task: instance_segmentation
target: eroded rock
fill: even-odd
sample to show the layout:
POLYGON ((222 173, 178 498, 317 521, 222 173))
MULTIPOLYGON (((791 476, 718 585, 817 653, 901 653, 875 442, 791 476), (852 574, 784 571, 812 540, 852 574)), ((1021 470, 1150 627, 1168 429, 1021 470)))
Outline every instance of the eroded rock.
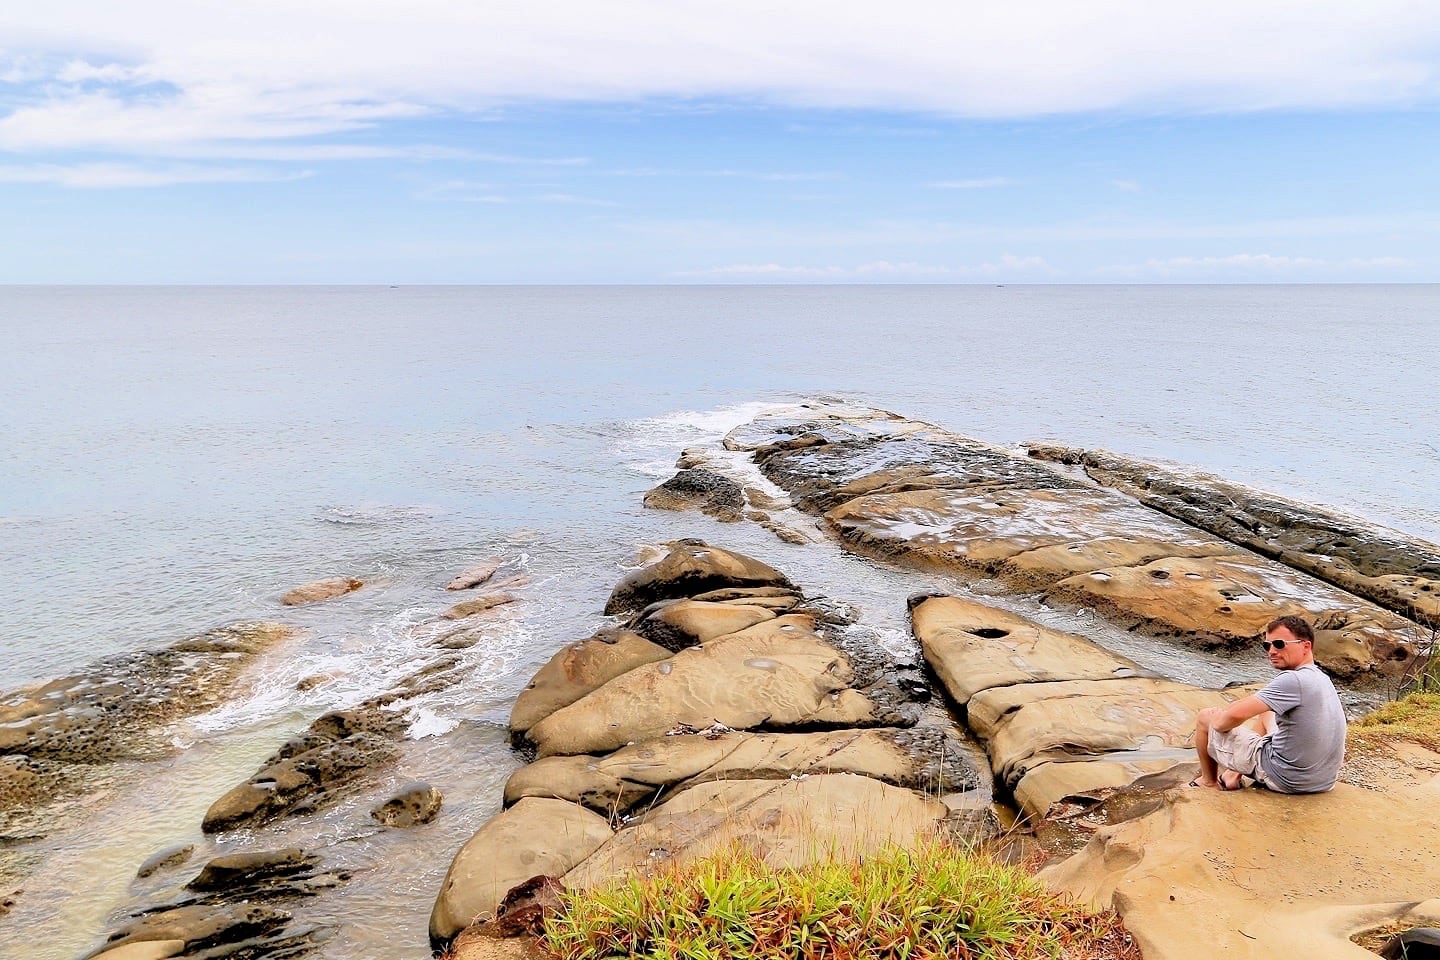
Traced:
POLYGON ((682 469, 673 477, 652 489, 644 497, 644 505, 649 508, 676 511, 697 509, 724 522, 735 522, 742 519, 745 499, 742 487, 733 479, 704 468, 693 467, 682 469))
POLYGON ((442 805, 442 795, 438 789, 426 782, 414 782, 403 787, 392 797, 371 811, 371 817, 382 825, 392 827, 407 827, 427 823, 435 819, 442 805))
POLYGON ((484 613, 498 606, 518 601, 519 597, 513 594, 500 592, 482 595, 471 600, 463 601, 454 605, 445 611, 442 615, 445 619, 456 620, 468 618, 484 613))
MULTIPOLYGON (((739 600, 727 603, 687 600, 662 601, 643 612, 633 625, 633 630, 669 651, 678 651, 755 625, 775 617, 775 611, 764 604, 762 598, 757 598, 760 602, 739 600)), ((781 606, 794 607, 794 598, 776 598, 781 606)))
POLYGON ((446 589, 454 591, 474 588, 488 581, 498 570, 501 564, 499 560, 485 560, 467 568, 457 575, 446 585, 446 589))
POLYGON ((639 610, 658 600, 679 599, 725 587, 792 586, 787 578, 771 567, 757 560, 696 541, 680 541, 673 544, 664 558, 627 576, 616 586, 605 608, 605 614, 616 614, 639 610))

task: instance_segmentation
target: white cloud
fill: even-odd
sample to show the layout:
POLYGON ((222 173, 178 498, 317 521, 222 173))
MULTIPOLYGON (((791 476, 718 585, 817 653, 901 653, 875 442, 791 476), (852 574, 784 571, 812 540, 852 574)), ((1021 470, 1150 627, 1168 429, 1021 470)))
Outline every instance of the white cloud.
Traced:
POLYGON ((0 33, 7 45, 0 76, 25 85, 15 110, 0 120, 0 150, 154 149, 159 145, 324 136, 417 116, 460 112, 478 115, 518 102, 733 99, 785 105, 883 109, 981 117, 1022 117, 1093 111, 1231 111, 1412 106, 1440 98, 1440 6, 1406 0, 1340 4, 1327 0, 1214 0, 1205 4, 1155 4, 1132 0, 1041 0, 999 5, 927 0, 896 0, 883 8, 818 0, 738 0, 725 4, 652 0, 607 5, 561 0, 540 4, 370 0, 214 4, 180 0, 56 0, 0 6, 0 33))
POLYGON ((990 177, 984 178, 949 180, 931 182, 926 185, 932 188, 962 190, 991 189, 1009 185, 1012 181, 1005 177, 990 177))
POLYGON ((1116 189, 1126 192, 1136 192, 1140 190, 1141 186, 1137 181, 1128 179, 1114 179, 1109 182, 1116 189))
POLYGON ((0 183, 49 184, 72 188, 147 188, 180 184, 278 182, 303 179, 312 175, 310 171, 282 171, 248 168, 191 165, 149 166, 115 163, 0 165, 0 183))
POLYGON ((992 279, 1003 276, 1025 276, 1031 279, 1041 278, 1053 272, 1044 258, 1033 256, 1020 257, 1007 254, 994 261, 971 265, 948 266, 883 260, 867 262, 851 267, 836 266, 781 265, 776 263, 735 264, 701 270, 676 272, 673 276, 694 279, 771 282, 786 281, 813 282, 962 282, 992 279))

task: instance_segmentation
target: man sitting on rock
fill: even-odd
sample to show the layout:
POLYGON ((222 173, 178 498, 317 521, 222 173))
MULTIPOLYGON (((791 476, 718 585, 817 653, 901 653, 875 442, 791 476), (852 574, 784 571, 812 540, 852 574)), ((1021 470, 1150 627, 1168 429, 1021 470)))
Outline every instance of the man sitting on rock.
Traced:
POLYGON ((1191 785, 1229 790, 1239 789, 1245 776, 1272 790, 1284 793, 1313 793, 1327 791, 1335 784, 1345 751, 1346 719, 1333 683, 1313 661, 1314 634, 1309 623, 1299 616, 1283 616, 1268 624, 1262 646, 1279 674, 1255 694, 1233 702, 1227 707, 1209 707, 1197 714, 1196 745, 1201 771, 1191 785))

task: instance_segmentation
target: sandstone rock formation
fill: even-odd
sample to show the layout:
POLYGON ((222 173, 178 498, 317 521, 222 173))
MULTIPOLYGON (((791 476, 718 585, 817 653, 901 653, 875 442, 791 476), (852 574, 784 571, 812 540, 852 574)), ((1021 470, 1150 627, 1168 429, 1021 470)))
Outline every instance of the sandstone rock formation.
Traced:
POLYGON ((471 600, 463 601, 454 605, 445 611, 442 615, 445 619, 459 620, 478 615, 498 606, 514 602, 520 598, 512 594, 500 592, 482 595, 471 600))
POLYGON ((384 826, 397 827, 406 827, 424 824, 433 820, 438 814, 442 804, 442 796, 439 790, 430 784, 423 782, 414 782, 404 786, 392 797, 371 811, 371 817, 384 826))
POLYGON ((468 589, 481 585, 490 579, 498 570, 501 564, 499 560, 486 560, 467 568, 457 575, 446 585, 446 589, 452 591, 468 589))
POLYGON ((1312 617, 1327 633, 1316 654, 1323 666, 1340 675, 1404 672, 1415 659, 1416 624, 1376 605, 1153 510, 1116 491, 1097 487, 1014 453, 883 412, 821 407, 763 419, 732 432, 726 446, 751 450, 760 469, 803 509, 822 514, 827 526, 850 550, 911 565, 998 578, 1016 590, 1044 591, 1050 599, 1092 608, 1130 629, 1208 647, 1234 647, 1256 639, 1266 623, 1278 615, 1297 613, 1312 617))
POLYGON ((1092 480, 1134 496, 1140 503, 1316 577, 1425 624, 1440 624, 1440 547, 1363 521, 1201 474, 1189 474, 1099 450, 1087 450, 1050 444, 1035 444, 1028 447, 1031 457, 1083 467, 1092 480))
POLYGON ((1013 791, 1018 804, 1034 818, 1044 817, 1055 804, 1126 785, 1146 775, 1194 762, 1193 733, 1196 712, 1205 707, 1226 704, 1249 690, 1213 691, 1145 675, 1129 661, 1101 649, 1085 639, 1046 628, 1013 614, 956 597, 930 596, 912 598, 912 623, 926 658, 955 702, 964 707, 971 730, 984 741, 997 780, 1013 791))
MULTIPOLYGON (((505 789, 506 810, 483 827, 456 857, 432 914, 431 942, 442 946, 473 921, 491 919, 509 888, 540 874, 559 876, 567 886, 583 886, 713 852, 733 842, 748 842, 776 864, 800 864, 827 854, 860 855, 885 843, 910 843, 939 829, 953 809, 939 798, 978 788, 981 778, 958 743, 952 720, 928 715, 917 727, 928 690, 918 690, 904 668, 870 654, 863 676, 825 634, 830 628, 780 573, 753 559, 686 540, 617 586, 610 609, 633 613, 627 626, 566 647, 541 669, 512 712, 512 736, 534 746, 540 759, 514 773, 505 789)), ((496 955, 496 923, 467 932, 465 949, 496 955)))

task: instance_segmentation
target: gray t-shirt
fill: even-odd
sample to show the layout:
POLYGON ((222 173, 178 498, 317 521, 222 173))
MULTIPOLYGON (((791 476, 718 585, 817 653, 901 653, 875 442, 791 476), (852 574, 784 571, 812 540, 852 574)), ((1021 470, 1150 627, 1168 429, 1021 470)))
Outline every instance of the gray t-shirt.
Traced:
POLYGON ((1285 793, 1310 793, 1328 790, 1335 784, 1344 755, 1346 720, 1342 706, 1331 680, 1316 665, 1309 664, 1290 670, 1282 671, 1255 695, 1276 714, 1277 731, 1263 741, 1259 749, 1259 764, 1267 786, 1285 793))

